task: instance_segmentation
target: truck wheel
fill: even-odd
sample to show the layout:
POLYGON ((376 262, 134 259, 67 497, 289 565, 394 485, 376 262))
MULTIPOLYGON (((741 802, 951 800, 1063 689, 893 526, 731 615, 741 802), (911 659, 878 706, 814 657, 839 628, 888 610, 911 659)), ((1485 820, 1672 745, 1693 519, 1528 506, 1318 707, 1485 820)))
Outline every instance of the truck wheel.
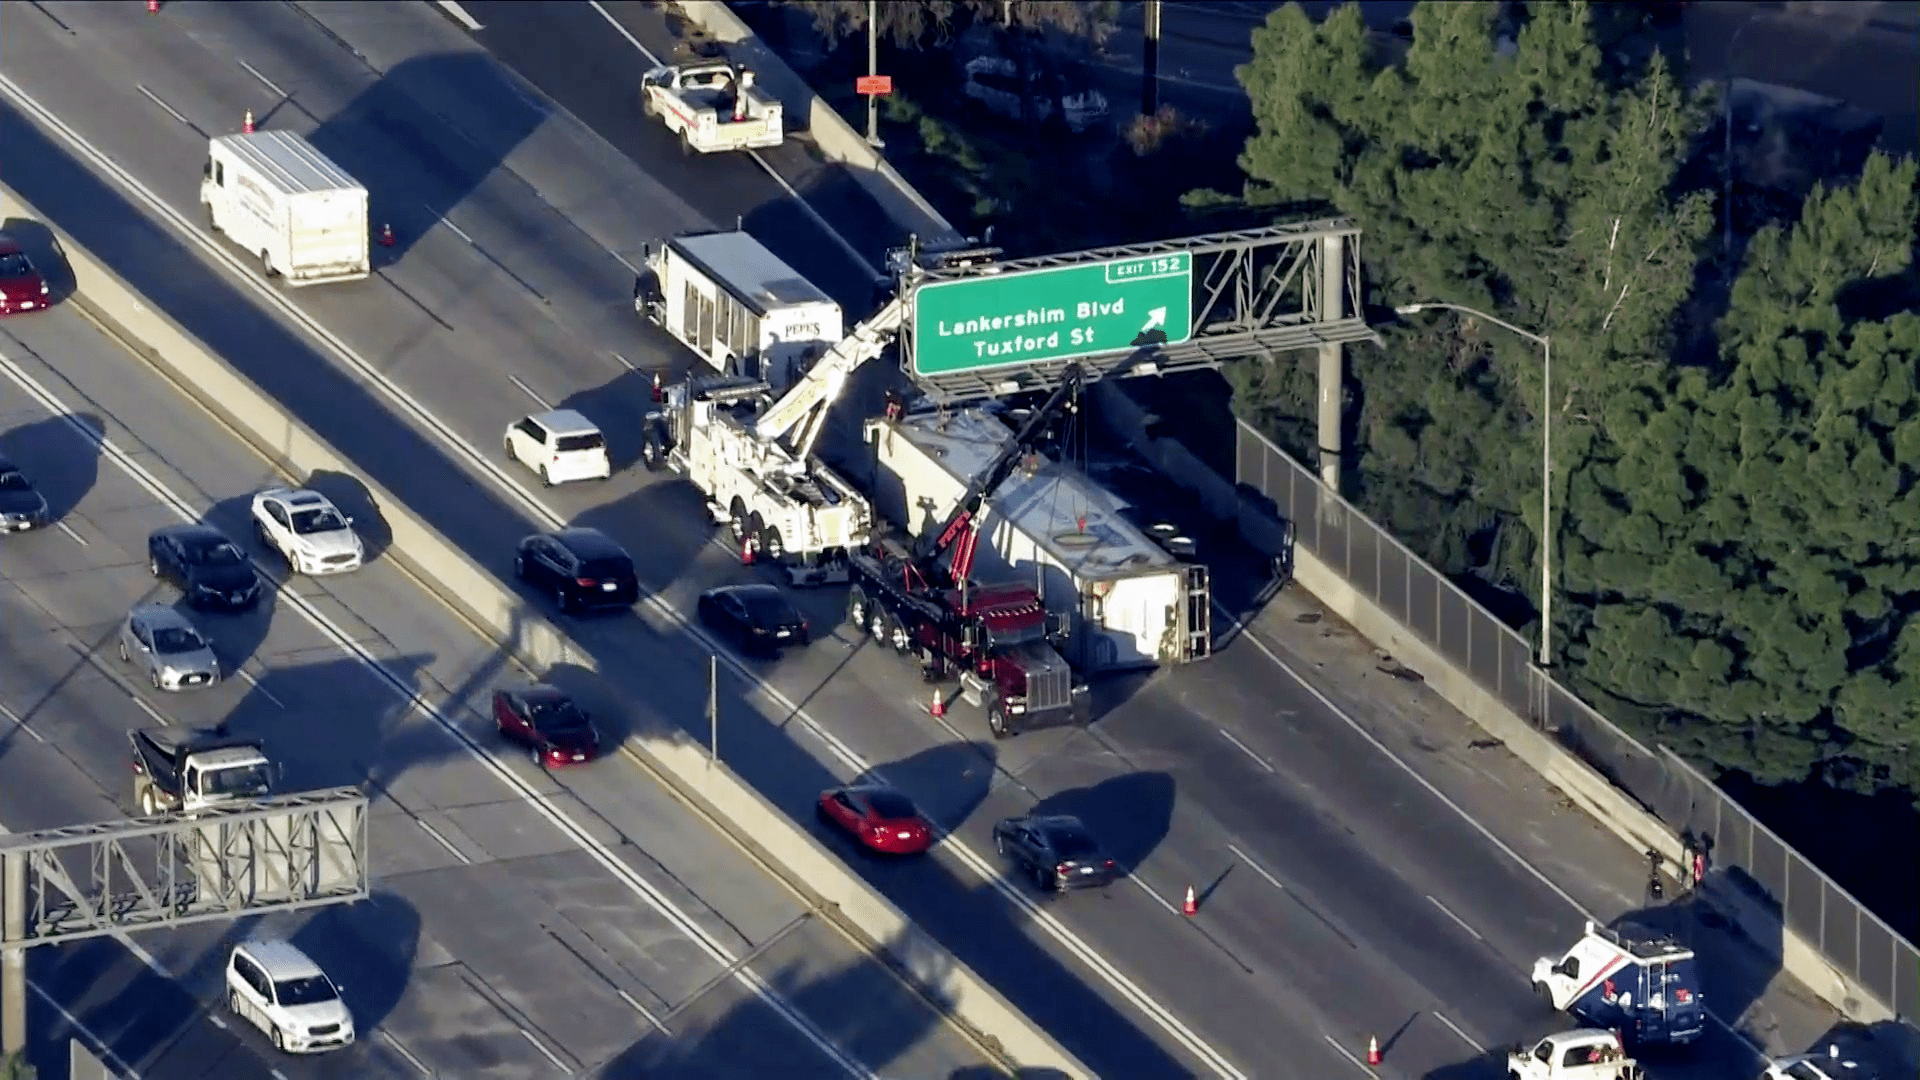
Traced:
POLYGON ((1536 994, 1550 1011, 1558 1011, 1555 1006, 1550 988, 1543 982, 1536 982, 1533 987, 1536 994))
POLYGON ((642 95, 642 105, 643 115, 651 119, 658 117, 658 109, 653 99, 652 95, 643 90, 642 95))
POLYGON ((683 156, 693 156, 694 150, 686 130, 683 126, 680 132, 680 148, 683 156))
POLYGON ((644 434, 641 449, 641 459, 644 466, 649 472, 658 472, 664 464, 666 455, 662 437, 657 427, 649 424, 644 434))
POLYGON ((903 656, 907 656, 913 653, 913 638, 906 623, 898 619, 893 619, 889 627, 888 642, 895 652, 903 656))
POLYGON ((209 232, 217 235, 221 233, 211 202, 202 204, 205 223, 209 232))
POLYGON ((157 799, 151 786, 142 789, 140 800, 140 807, 143 816, 156 816, 158 812, 157 799))
POLYGON ((989 706, 987 717, 990 731, 996 740, 1005 739, 1012 735, 1013 731, 1004 705, 997 701, 989 706))
POLYGON ((877 605, 874 605, 868 615, 868 632, 881 646, 890 646, 891 638, 891 617, 877 605))
POLYGON ((783 539, 778 528, 768 527, 760 531, 759 550, 768 560, 777 563, 781 562, 786 554, 783 539))
POLYGON ((553 487, 554 483, 550 476, 546 465, 543 463, 539 468, 539 477, 543 486, 549 488, 553 487))
POLYGON ((503 440, 503 447, 507 461, 515 463, 519 463, 520 461, 511 438, 507 438, 503 440))
POLYGON ((260 253, 260 260, 263 276, 269 279, 273 279, 278 277, 279 273, 272 264, 269 252, 263 249, 260 253))
POLYGON ((856 632, 863 634, 867 631, 866 619, 871 603, 862 587, 855 585, 849 591, 846 609, 846 620, 856 632))

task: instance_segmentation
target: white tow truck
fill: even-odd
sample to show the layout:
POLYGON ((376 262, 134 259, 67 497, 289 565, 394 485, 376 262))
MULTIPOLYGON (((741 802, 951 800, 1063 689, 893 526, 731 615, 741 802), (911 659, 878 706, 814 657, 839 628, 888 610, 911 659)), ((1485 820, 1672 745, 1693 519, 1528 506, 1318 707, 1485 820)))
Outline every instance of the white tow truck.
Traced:
POLYGON ((1618 1036, 1604 1029, 1585 1028, 1561 1032, 1544 1038, 1531 1047, 1515 1046, 1508 1055, 1508 1080, 1642 1080, 1644 1073, 1640 1065, 1627 1054, 1618 1036))
POLYGON ((908 303, 896 298, 834 345, 785 394, 778 397, 768 383, 750 378, 721 376, 696 377, 667 389, 663 402, 643 418, 642 460, 651 470, 667 465, 688 478, 702 492, 711 520, 729 527, 744 556, 781 565, 795 587, 848 582, 847 551, 872 541, 873 514, 870 502, 856 488, 812 455, 830 409, 854 371, 883 352, 896 337, 906 317, 908 303))
POLYGON ((647 115, 658 119, 680 136, 682 151, 703 153, 777 147, 784 139, 782 103, 756 91, 754 73, 723 59, 655 67, 642 77, 643 109, 647 115))

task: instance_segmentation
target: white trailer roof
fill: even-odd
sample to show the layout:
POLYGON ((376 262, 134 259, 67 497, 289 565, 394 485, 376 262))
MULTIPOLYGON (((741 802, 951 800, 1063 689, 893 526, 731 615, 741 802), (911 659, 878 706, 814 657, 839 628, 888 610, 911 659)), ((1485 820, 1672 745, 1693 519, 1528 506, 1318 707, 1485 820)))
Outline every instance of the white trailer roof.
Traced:
MULTIPOLYGON (((1043 464, 1031 472, 1024 463, 988 499, 983 516, 990 531, 998 521, 1009 520, 1067 570, 1085 581, 1124 577, 1175 567, 1179 561, 1119 514, 1128 504, 1072 468, 1035 454, 1043 464)), ((1003 420, 977 408, 952 413, 911 415, 898 425, 899 432, 939 463, 963 485, 984 471, 1013 435, 1003 420)))
POLYGON ((365 191, 362 185, 296 133, 279 130, 268 130, 220 136, 215 139, 237 158, 274 180, 283 191, 294 193, 355 189, 365 191))
POLYGON ((756 314, 764 315, 773 309, 810 303, 833 304, 832 299, 744 231, 698 234, 676 237, 669 242, 690 262, 710 277, 732 290, 738 298, 758 308, 756 314))

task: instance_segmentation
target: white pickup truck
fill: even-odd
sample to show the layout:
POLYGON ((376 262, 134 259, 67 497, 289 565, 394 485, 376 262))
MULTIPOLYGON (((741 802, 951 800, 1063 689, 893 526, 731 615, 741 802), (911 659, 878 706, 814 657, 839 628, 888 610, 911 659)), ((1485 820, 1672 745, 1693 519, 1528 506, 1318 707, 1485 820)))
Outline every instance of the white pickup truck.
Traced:
POLYGON ((1515 1046, 1508 1055, 1508 1080, 1642 1080, 1644 1074, 1637 1062, 1628 1057, 1618 1036, 1610 1031, 1599 1029, 1576 1029, 1547 1036, 1532 1046, 1515 1046))
POLYGON ((783 108, 779 101, 756 91, 754 73, 724 60, 659 66, 642 77, 643 110, 679 135, 683 151, 704 153, 777 147, 784 139, 783 108))

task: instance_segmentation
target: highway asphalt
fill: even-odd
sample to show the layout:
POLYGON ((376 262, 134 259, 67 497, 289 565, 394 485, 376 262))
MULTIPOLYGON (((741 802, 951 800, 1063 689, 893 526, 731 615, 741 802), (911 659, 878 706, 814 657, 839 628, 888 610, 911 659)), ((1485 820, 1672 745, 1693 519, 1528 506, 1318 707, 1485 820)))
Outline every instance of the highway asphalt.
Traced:
MULTIPOLYGON (((178 599, 146 569, 146 535, 181 518, 173 497, 251 549, 244 497, 284 478, 70 307, 0 323, 0 448, 35 479, 59 516, 59 526, 0 540, 0 819, 16 832, 126 817, 132 809, 124 730, 137 726, 226 724, 261 739, 286 768, 287 791, 364 783, 374 796, 370 831, 373 899, 349 906, 141 933, 131 945, 106 938, 33 950, 35 1057, 50 1070, 76 1024, 139 1077, 186 1078, 635 1075, 702 1077, 848 1074, 829 1054, 835 1045, 873 1070, 944 1076, 984 1065, 980 1052, 732 845, 621 757, 550 774, 495 738, 485 712, 491 689, 526 678, 449 611, 382 557, 378 511, 358 510, 374 560, 355 574, 293 581, 249 614, 193 614, 234 677, 207 691, 164 694, 131 677, 113 649, 118 620, 133 603, 178 599), (348 1052, 285 1059, 220 1008, 224 947, 253 932, 290 935, 344 985, 363 1038, 348 1052), (724 970, 735 958, 807 1019, 825 1047, 724 970), (407 703, 392 678, 457 725, 465 742, 407 703), (104 454, 76 425, 104 433, 121 454, 104 454)), ((357 485, 349 477, 321 476, 312 481, 350 506, 357 485)), ((618 739, 617 716, 599 718, 618 739)))
MULTIPOLYGON (((1092 732, 1050 731, 994 746, 970 709, 937 723, 924 713, 924 690, 889 658, 842 636, 723 686, 722 755, 798 817, 822 784, 879 766, 956 832, 928 861, 858 865, 902 906, 1103 1075, 1223 1075, 1338 1075, 1373 1033, 1392 1047, 1384 1075, 1469 1077, 1489 1070, 1479 1051, 1553 1028, 1524 985, 1530 959, 1570 942, 1585 909, 1605 919, 1639 906, 1641 864, 1489 748, 1472 749, 1476 731, 1417 687, 1357 670, 1337 683, 1318 666, 1368 655, 1350 640, 1334 658, 1279 668, 1302 624, 1265 622, 1248 638, 1213 660, 1116 693, 1092 732), (1038 802, 1081 812, 1136 873, 1114 889, 1043 905, 997 875, 985 837, 994 816, 1038 802), (1183 920, 1174 906, 1188 884, 1206 892, 1201 917, 1183 920), (1417 785, 1367 737, 1393 748, 1433 789, 1417 785)), ((619 261, 539 199, 516 158, 482 178, 441 177, 440 189, 472 193, 443 207, 472 243, 443 227, 414 237, 375 283, 300 292, 289 301, 339 342, 321 349, 233 272, 209 268, 205 251, 145 220, 44 135, 6 114, 0 128, 19 158, 8 179, 482 562, 504 572, 512 542, 541 514, 604 526, 634 547, 652 587, 681 610, 700 587, 749 574, 709 542, 690 491, 627 469, 610 482, 534 494, 497 454, 499 431, 535 401, 577 404, 607 427, 620 457, 632 454, 630 420, 645 405, 644 380, 605 360, 616 352, 641 367, 685 365, 681 350, 630 320, 619 261), (426 406, 447 431, 387 415, 400 390, 426 406), (368 390, 376 372, 398 390, 368 390)), ((278 8, 189 7, 155 27, 106 11, 66 43, 106 77, 33 49, 5 74, 189 221, 201 152, 195 135, 138 94, 143 84, 203 129, 244 108, 262 84, 220 66, 242 58, 303 103, 272 122, 313 130, 375 92, 278 8)), ((592 620, 574 628, 601 663, 606 699, 699 728, 704 689, 695 677, 663 687, 658 669, 697 672, 705 649, 654 607, 634 619, 592 620)), ((416 205, 440 133, 453 126, 482 144, 496 107, 477 106, 407 129, 408 94, 388 99, 364 127, 376 205, 416 205)), ((556 112, 560 132, 526 165, 624 189, 653 171, 613 160, 556 112)), ((461 36, 423 4, 383 9, 378 45, 387 56, 457 54, 461 36)), ((1729 987, 1730 1018, 1792 1042, 1805 1021, 1794 1005, 1729 987)), ((1727 1045, 1660 1075, 1751 1076, 1751 1061, 1727 1045)), ((617 36, 571 40, 553 53, 584 69, 629 46, 617 36)), ((684 202, 633 203, 631 233, 671 233, 684 202)), ((748 161, 715 159, 698 182, 707 193, 763 175, 748 161)), ((471 54, 440 69, 487 82, 502 77, 471 54)), ((836 623, 837 596, 805 597, 818 627, 836 623)), ((355 27, 328 23, 364 57, 375 51, 355 27)))

